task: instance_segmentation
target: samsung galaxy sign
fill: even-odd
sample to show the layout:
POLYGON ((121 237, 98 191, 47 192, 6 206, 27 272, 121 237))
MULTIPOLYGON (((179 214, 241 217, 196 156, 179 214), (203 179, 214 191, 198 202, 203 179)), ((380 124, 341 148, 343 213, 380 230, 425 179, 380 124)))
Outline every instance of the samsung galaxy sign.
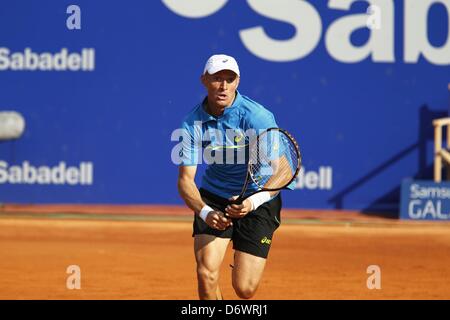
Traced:
MULTIPOLYGON (((248 5, 257 13, 267 18, 287 23, 293 26, 296 31, 293 37, 283 40, 273 39, 264 30, 264 26, 256 26, 239 31, 239 36, 244 46, 257 57, 274 62, 288 62, 303 59, 315 51, 323 35, 326 48, 332 58, 343 63, 357 63, 370 57, 374 63, 393 63, 400 59, 395 54, 395 19, 403 19, 404 23, 403 48, 403 56, 401 60, 407 63, 417 63, 422 55, 430 64, 441 65, 450 65, 450 25, 447 29, 447 37, 445 43, 437 48, 430 43, 428 36, 429 11, 433 5, 438 4, 450 15, 450 0, 403 0, 403 17, 398 16, 400 12, 395 12, 394 0, 365 0, 370 6, 367 13, 346 15, 335 20, 327 27, 323 25, 322 19, 316 8, 306 0, 247 0, 248 5), (367 42, 362 46, 354 46, 350 40, 353 32, 359 29, 369 27, 371 33, 367 42)), ((213 15, 225 6, 229 0, 161 0, 174 13, 186 18, 196 19, 213 15)), ((328 0, 328 8, 341 13, 350 10, 352 4, 362 0, 328 0)))
POLYGON ((450 221, 450 183, 446 182, 436 183, 432 181, 408 180, 403 180, 401 192, 401 209, 400 218, 414 220, 439 220, 450 221))

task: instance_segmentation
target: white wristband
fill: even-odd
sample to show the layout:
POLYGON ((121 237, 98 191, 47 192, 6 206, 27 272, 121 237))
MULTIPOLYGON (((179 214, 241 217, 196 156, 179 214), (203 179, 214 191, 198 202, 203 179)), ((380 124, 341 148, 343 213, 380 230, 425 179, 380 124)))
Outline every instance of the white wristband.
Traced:
POLYGON ((268 201, 271 199, 271 196, 269 191, 262 191, 264 192, 260 192, 253 195, 248 198, 250 201, 252 205, 252 211, 257 209, 259 206, 268 201))
POLYGON ((201 210, 199 214, 199 215, 202 220, 206 222, 206 218, 209 213, 209 212, 214 211, 212 208, 207 205, 205 205, 201 210))

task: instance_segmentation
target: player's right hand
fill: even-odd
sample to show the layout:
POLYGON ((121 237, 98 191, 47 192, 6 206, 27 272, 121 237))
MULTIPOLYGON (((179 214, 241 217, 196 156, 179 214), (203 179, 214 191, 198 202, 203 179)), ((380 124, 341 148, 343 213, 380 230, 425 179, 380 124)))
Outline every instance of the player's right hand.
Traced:
POLYGON ((220 230, 224 230, 230 226, 232 225, 232 220, 225 217, 224 213, 223 213, 219 211, 210 211, 206 218, 206 223, 212 228, 220 230))

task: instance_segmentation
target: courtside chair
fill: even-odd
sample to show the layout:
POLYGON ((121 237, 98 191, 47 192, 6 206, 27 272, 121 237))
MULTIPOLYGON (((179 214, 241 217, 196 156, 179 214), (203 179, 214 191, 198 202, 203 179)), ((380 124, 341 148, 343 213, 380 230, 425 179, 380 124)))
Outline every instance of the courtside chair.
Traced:
MULTIPOLYGON (((446 180, 450 180, 450 121, 450 117, 446 117, 433 120, 434 132, 434 146, 435 150, 434 155, 434 182, 442 182, 442 171, 443 165, 445 165, 446 171, 446 180), (446 131, 446 142, 444 147, 443 145, 442 137, 443 135, 443 131, 444 127, 446 131)), ((450 84, 449 82, 448 87, 450 93, 450 84)))

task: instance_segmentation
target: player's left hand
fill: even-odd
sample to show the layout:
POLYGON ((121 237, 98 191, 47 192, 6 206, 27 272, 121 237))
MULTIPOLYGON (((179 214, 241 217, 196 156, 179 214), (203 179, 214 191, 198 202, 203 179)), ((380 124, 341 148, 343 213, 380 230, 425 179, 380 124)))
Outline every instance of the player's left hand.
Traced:
MULTIPOLYGON (((241 218, 248 214, 252 209, 252 204, 249 199, 245 199, 241 204, 234 204, 228 205, 225 209, 225 214, 230 217, 233 218, 241 218)), ((229 199, 230 201, 234 200, 238 198, 238 196, 234 196, 229 199)))

